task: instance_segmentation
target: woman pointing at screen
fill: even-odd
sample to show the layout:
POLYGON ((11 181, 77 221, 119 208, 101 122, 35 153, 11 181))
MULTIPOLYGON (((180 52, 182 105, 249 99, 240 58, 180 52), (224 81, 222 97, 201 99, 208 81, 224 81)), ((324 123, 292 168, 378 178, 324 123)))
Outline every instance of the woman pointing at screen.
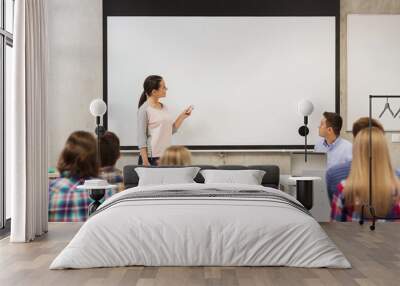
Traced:
POLYGON ((175 133, 185 119, 190 116, 193 109, 192 105, 184 110, 174 121, 166 105, 161 103, 158 99, 165 97, 167 89, 165 82, 161 76, 155 75, 150 75, 145 80, 143 86, 143 91, 138 104, 138 145, 140 152, 139 160, 138 164, 147 166, 152 165, 157 165, 158 160, 162 155, 165 149, 171 145, 171 138, 173 133, 175 133))

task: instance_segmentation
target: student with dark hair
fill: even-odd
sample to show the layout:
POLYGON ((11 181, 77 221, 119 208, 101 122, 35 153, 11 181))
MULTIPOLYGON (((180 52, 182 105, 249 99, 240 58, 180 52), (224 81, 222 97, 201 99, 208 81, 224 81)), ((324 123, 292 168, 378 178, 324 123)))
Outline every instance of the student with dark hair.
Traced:
MULTIPOLYGON (((350 172, 351 164, 352 161, 346 161, 346 162, 334 165, 327 170, 326 175, 326 180, 328 195, 331 202, 332 200, 333 194, 336 192, 338 184, 347 178, 350 172)), ((354 138, 356 138, 357 134, 362 130, 369 127, 369 117, 363 117, 355 121, 353 125, 352 132, 354 138)), ((375 119, 371 119, 371 126, 376 128, 384 133, 384 129, 379 121, 375 119)))
POLYGON ((157 165, 159 159, 167 148, 171 145, 172 134, 176 132, 186 118, 188 118, 191 114, 193 107, 191 106, 185 109, 174 121, 168 110, 167 106, 161 103, 160 99, 166 96, 167 87, 162 77, 157 75, 150 75, 145 80, 143 86, 144 89, 139 101, 138 120, 138 146, 140 150, 140 155, 138 164, 147 166, 152 165, 157 165))
MULTIPOLYGON (((99 165, 97 159, 97 146, 95 137, 91 133, 84 131, 75 131, 68 138, 58 160, 57 167, 60 177, 50 182, 49 189, 49 221, 54 222, 70 222, 85 221, 88 216, 88 208, 92 200, 90 199, 87 191, 77 189, 77 186, 83 184, 85 180, 98 177, 99 171, 99 165)), ((107 190, 105 197, 107 198, 113 194, 113 190, 107 190)))
POLYGON ((342 126, 342 119, 339 114, 330 112, 324 112, 321 121, 319 128, 319 136, 323 137, 323 139, 315 144, 315 152, 323 152, 327 153, 327 169, 337 164, 343 163, 351 160, 352 156, 352 144, 348 141, 340 137, 340 133, 342 126))
POLYGON ((85 131, 74 131, 68 138, 58 160, 57 164, 57 168, 60 174, 67 174, 71 177, 87 178, 91 177, 95 177, 98 175, 99 167, 97 160, 97 153, 96 140, 94 136, 90 133, 85 131))
POLYGON ((120 157, 120 143, 119 138, 112 132, 108 131, 100 137, 100 176, 102 179, 107 180, 109 184, 116 185, 118 186, 118 191, 124 190, 123 181, 123 176, 122 171, 115 167, 117 161, 120 157))

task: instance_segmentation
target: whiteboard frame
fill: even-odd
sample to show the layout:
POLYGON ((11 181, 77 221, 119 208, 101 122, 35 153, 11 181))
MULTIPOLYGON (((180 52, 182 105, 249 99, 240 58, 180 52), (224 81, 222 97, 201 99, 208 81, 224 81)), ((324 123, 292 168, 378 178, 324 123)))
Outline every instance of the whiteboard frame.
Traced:
MULTIPOLYGON (((107 17, 112 16, 195 16, 201 16, 205 17, 214 16, 222 17, 226 16, 233 17, 239 17, 294 16, 308 17, 313 16, 324 16, 335 17, 335 112, 340 114, 340 0, 312 0, 302 1, 282 0, 278 1, 272 0, 266 0, 262 1, 254 0, 209 0, 189 1, 171 0, 167 1, 161 0, 155 0, 150 3, 145 0, 137 0, 133 1, 121 0, 117 0, 109 1, 103 0, 103 100, 107 103, 108 99, 107 50, 107 17)), ((304 145, 189 145, 188 148, 192 150, 263 150, 304 149, 304 145)), ((121 150, 138 150, 138 146, 121 146, 121 150)), ((103 115, 103 125, 107 130, 108 122, 108 114, 103 115)), ((307 145, 308 150, 315 147, 312 145, 307 145)), ((302 122, 299 121, 299 128, 302 122)))

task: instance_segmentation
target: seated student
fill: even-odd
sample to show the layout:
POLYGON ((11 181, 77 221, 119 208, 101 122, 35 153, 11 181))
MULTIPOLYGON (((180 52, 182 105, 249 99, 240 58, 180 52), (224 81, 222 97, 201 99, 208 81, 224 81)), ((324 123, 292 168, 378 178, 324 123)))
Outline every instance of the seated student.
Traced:
POLYGON ((164 166, 186 166, 191 164, 191 154, 189 150, 186 147, 182 146, 169 146, 164 152, 160 160, 160 161, 159 165, 164 166))
MULTIPOLYGON (((85 180, 98 177, 99 167, 97 159, 97 146, 95 137, 91 133, 84 131, 74 131, 68 138, 58 160, 57 167, 60 177, 50 182, 49 187, 49 222, 72 222, 85 221, 88 217, 88 207, 92 201, 89 197, 88 190, 77 190, 77 186, 83 184, 85 180)), ((107 198, 113 194, 113 190, 107 190, 105 197, 107 198)))
MULTIPOLYGON (((326 173, 326 182, 328 194, 331 203, 333 195, 336 191, 337 185, 348 177, 349 173, 350 173, 351 161, 347 161, 341 164, 337 164, 329 168, 326 173)), ((354 139, 359 132, 359 131, 365 128, 369 127, 369 117, 363 117, 353 123, 352 133, 354 139)), ((383 126, 375 119, 371 119, 371 127, 375 127, 384 132, 383 126)))
POLYGON ((115 165, 117 161, 120 157, 120 143, 119 139, 113 132, 107 131, 104 135, 100 137, 100 177, 105 180, 107 180, 109 184, 116 185, 118 186, 118 191, 124 190, 123 179, 123 175, 122 171, 116 168, 115 165))
MULTIPOLYGON (((353 159, 349 176, 346 181, 339 184, 338 188, 333 197, 331 215, 332 220, 343 221, 359 220, 361 207, 369 202, 369 128, 363 128, 357 135, 354 142, 353 153, 353 159)), ((371 127, 372 141, 372 199, 377 217, 399 217, 400 213, 400 199, 399 195, 400 185, 392 167, 387 144, 384 134, 378 127, 371 127)))
POLYGON ((315 151, 327 153, 327 170, 334 165, 346 162, 347 161, 351 161, 352 153, 352 144, 348 141, 340 137, 340 133, 342 126, 342 119, 339 114, 330 112, 324 112, 319 128, 319 136, 323 137, 323 139, 315 144, 315 151))

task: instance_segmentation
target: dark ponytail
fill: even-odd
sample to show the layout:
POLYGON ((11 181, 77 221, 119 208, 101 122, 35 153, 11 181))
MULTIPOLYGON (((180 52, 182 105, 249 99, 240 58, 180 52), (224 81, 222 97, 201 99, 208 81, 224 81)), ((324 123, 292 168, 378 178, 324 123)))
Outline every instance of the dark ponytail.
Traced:
POLYGON ((139 108, 146 102, 147 98, 151 93, 153 90, 157 90, 160 88, 160 84, 162 80, 162 77, 157 75, 149 75, 145 80, 143 84, 143 89, 144 89, 140 97, 138 107, 139 108))
POLYGON ((145 91, 143 91, 140 97, 138 107, 139 108, 145 103, 147 99, 147 95, 145 91))

